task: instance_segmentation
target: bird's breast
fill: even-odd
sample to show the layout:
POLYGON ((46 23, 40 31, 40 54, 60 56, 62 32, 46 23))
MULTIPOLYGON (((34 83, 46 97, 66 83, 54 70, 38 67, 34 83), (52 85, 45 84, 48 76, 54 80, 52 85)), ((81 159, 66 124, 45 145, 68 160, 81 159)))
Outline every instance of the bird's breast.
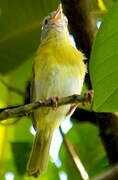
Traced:
POLYGON ((56 64, 52 64, 48 63, 41 69, 40 67, 39 71, 40 71, 38 76, 38 73, 36 78, 35 76, 35 83, 36 99, 34 100, 44 99, 48 98, 51 96, 58 96, 62 97, 74 94, 80 94, 82 88, 83 82, 83 78, 81 75, 79 67, 75 66, 67 65, 69 66, 64 66, 54 63, 56 64))
MULTIPOLYGON (((80 94, 83 84, 83 82, 85 74, 85 68, 83 60, 84 58, 81 52, 78 51, 74 49, 71 45, 64 44, 59 44, 55 42, 51 42, 53 43, 48 43, 39 48, 36 59, 35 60, 34 69, 34 73, 33 94, 33 101, 43 100, 48 98, 52 96, 57 96, 62 97, 71 95, 76 94, 80 94)), ((36 120, 38 129, 42 128, 46 128, 48 126, 55 128, 59 126, 61 122, 65 119, 71 105, 63 105, 65 106, 58 107, 56 111, 54 111, 50 108, 41 108, 34 113, 35 119, 36 120)))
MULTIPOLYGON (((80 72, 78 67, 68 66, 62 66, 55 64, 53 67, 54 68, 53 71, 49 71, 52 67, 47 67, 48 65, 47 63, 45 66, 45 70, 44 67, 41 71, 41 76, 36 78, 35 83, 35 96, 36 94, 35 101, 37 101, 42 99, 46 99, 52 96, 57 96, 62 97, 71 95, 76 94, 80 94, 81 92, 82 87, 83 83, 83 79, 80 72)), ((44 119, 46 123, 46 127, 49 126, 56 128, 57 128, 64 119, 66 119, 66 115, 69 111, 71 105, 66 105, 58 107, 56 111, 52 110, 52 108, 41 108, 35 113, 35 117, 37 117, 39 124, 38 122, 39 129, 43 127, 45 127, 44 121, 44 119)))

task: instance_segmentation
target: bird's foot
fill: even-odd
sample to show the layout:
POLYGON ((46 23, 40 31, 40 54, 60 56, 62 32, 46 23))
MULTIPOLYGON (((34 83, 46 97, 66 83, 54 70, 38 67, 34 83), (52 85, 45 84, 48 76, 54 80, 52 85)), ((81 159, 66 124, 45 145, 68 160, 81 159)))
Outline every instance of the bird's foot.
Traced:
POLYGON ((88 91, 84 93, 85 98, 87 96, 89 98, 89 102, 92 103, 94 94, 94 91, 92 90, 88 90, 88 91))
MULTIPOLYGON (((94 91, 92 90, 88 90, 88 91, 84 93, 84 96, 90 97, 89 98, 90 103, 92 103, 94 94, 94 91)), ((86 102, 82 102, 82 106, 85 107, 87 106, 86 102)))
POLYGON ((59 99, 59 97, 57 96, 51 96, 50 99, 52 103, 53 107, 51 108, 55 111, 56 111, 59 99))

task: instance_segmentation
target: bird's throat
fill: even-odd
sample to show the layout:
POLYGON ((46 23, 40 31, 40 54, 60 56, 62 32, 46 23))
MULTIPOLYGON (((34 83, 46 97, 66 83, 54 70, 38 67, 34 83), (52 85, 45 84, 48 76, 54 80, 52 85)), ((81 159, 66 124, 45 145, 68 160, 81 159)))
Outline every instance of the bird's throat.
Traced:
POLYGON ((54 42, 58 44, 61 43, 65 43, 63 44, 67 43, 71 44, 70 43, 69 33, 68 30, 62 31, 58 31, 54 29, 55 30, 52 29, 48 34, 46 37, 46 38, 43 39, 41 43, 41 45, 47 44, 50 43, 54 43, 54 42))

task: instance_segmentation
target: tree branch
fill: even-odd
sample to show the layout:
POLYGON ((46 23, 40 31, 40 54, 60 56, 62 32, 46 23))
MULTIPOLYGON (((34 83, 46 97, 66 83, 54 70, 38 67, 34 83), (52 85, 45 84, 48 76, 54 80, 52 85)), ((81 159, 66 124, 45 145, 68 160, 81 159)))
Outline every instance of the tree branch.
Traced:
POLYGON ((94 179, 91 180, 117 180, 118 178, 118 164, 115 165, 110 168, 103 174, 94 179))
POLYGON ((83 180, 88 180, 89 178, 87 172, 86 172, 84 167, 79 157, 75 151, 72 144, 70 142, 62 131, 61 127, 59 128, 61 135, 62 135, 64 144, 73 162, 78 172, 83 180))
MULTIPOLYGON (((8 118, 15 117, 25 116, 29 114, 32 111, 41 107, 54 107, 55 105, 53 101, 52 101, 50 97, 49 99, 45 100, 42 100, 28 104, 23 105, 19 106, 11 107, 0 109, 0 121, 8 118)), ((91 90, 92 91, 88 91, 82 95, 76 95, 76 94, 71 96, 59 98, 57 105, 57 106, 61 106, 63 105, 76 103, 87 102, 91 102, 93 98, 93 91, 91 90)))
POLYGON ((108 159, 111 165, 112 165, 118 162, 118 113, 96 113, 96 117, 98 126, 100 131, 100 136, 102 140, 104 146, 108 157, 108 159))

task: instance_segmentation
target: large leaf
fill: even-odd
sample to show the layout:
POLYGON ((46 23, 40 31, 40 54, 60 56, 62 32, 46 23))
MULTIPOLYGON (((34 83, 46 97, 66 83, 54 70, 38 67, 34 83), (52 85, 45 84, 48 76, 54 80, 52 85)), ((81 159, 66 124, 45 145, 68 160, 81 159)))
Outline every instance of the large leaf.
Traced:
POLYGON ((90 72, 91 80, 95 95, 94 96, 93 108, 95 111, 104 112, 111 112, 118 111, 118 3, 115 3, 115 4, 109 12, 104 18, 102 24, 98 33, 97 34, 92 51, 90 62, 90 72))
POLYGON ((40 40, 40 31, 43 18, 50 12, 55 10, 57 8, 59 1, 50 0, 34 0, 36 1, 30 0, 9 0, 1 0, 0 3, 0 71, 1 73, 5 73, 9 71, 18 66, 30 57, 32 56, 39 44, 40 40))

